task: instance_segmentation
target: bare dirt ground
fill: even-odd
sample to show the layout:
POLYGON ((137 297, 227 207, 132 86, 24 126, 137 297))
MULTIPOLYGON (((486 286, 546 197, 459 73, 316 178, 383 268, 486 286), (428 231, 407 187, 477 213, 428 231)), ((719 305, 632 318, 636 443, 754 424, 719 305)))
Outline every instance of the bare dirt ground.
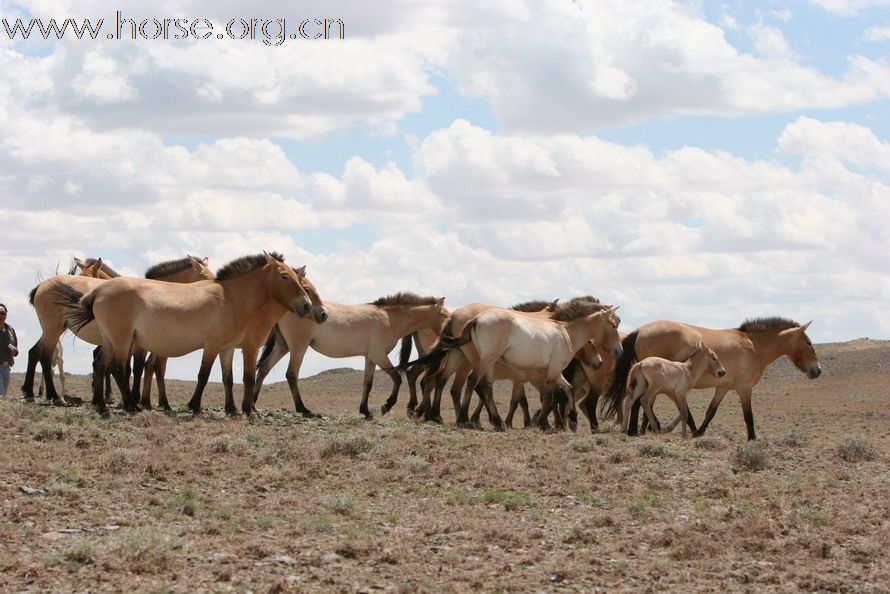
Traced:
MULTIPOLYGON (((614 431, 548 434, 518 429, 503 433, 454 429, 448 404, 445 426, 421 425, 404 416, 405 389, 395 410, 368 423, 357 416, 361 376, 355 371, 330 371, 301 381, 305 402, 325 418, 307 420, 293 414, 286 384, 266 386, 258 406, 265 412, 256 421, 223 418, 221 386, 209 385, 202 417, 153 411, 101 419, 87 407, 51 408, 8 397, 0 402, 0 592, 348 592, 793 591, 890 592, 890 393, 890 342, 863 340, 818 346, 824 376, 811 382, 785 362, 776 363, 755 390, 754 411, 759 445, 748 447, 737 397, 728 396, 705 438, 684 441, 677 435, 624 436, 614 431)), ((192 389, 191 382, 169 382, 172 403, 185 404, 192 389)), ((700 420, 711 394, 700 391, 691 397, 692 410, 700 420)), ((372 401, 379 408, 389 388, 389 379, 378 375, 372 401)), ((69 392, 87 399, 87 377, 71 377, 69 392)), ((502 386, 498 408, 507 410, 502 386)), ((23 377, 14 373, 14 394, 23 377)), ((672 416, 663 404, 659 416, 672 416)))

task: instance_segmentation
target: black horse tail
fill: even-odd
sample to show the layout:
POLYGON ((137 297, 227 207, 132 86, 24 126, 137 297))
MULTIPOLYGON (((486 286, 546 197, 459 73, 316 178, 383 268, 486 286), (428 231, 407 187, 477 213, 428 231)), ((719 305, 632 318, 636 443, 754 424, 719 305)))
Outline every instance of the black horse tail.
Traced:
POLYGON ((264 345, 257 363, 258 368, 271 354, 274 348, 276 341, 280 338, 282 338, 278 324, 276 323, 271 330, 268 338, 264 345))
POLYGON ((51 281, 51 288, 56 296, 56 303, 64 307, 63 318, 67 327, 77 334, 82 328, 95 319, 93 308, 96 293, 92 291, 86 295, 62 282, 56 281, 51 281))
POLYGON ((450 336, 453 327, 450 319, 434 347, 426 354, 413 361, 407 362, 398 366, 399 371, 404 371, 411 367, 420 366, 427 368, 437 368, 439 364, 449 352, 466 344, 471 341, 471 331, 475 326, 475 320, 468 323, 460 337, 450 336))
POLYGON ((401 346, 399 362, 399 369, 405 369, 409 361, 412 350, 412 341, 416 334, 416 331, 403 337, 401 346))
POLYGON ((638 337, 638 329, 626 336, 622 343, 623 353, 616 363, 612 380, 605 398, 601 402, 600 411, 603 418, 611 419, 618 413, 625 393, 627 380, 630 369, 636 357, 635 344, 638 337))

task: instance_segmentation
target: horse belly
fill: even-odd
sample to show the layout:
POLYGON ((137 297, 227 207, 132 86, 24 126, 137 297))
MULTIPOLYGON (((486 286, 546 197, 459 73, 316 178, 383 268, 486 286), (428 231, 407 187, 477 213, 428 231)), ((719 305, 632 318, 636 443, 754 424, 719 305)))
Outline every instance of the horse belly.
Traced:
POLYGON ((332 324, 332 318, 329 318, 325 323, 317 326, 313 335, 310 346, 322 355, 333 358, 343 358, 357 356, 364 356, 368 353, 369 333, 364 324, 340 324, 336 321, 332 324))

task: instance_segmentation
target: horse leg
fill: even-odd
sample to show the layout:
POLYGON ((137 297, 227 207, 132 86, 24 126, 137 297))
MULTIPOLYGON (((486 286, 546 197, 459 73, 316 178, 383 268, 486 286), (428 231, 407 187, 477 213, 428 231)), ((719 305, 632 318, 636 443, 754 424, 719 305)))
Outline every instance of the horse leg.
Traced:
POLYGON ((680 416, 682 419, 682 438, 687 439, 687 425, 689 418, 689 414, 688 405, 685 392, 676 394, 676 396, 680 410, 680 416))
POLYGON ((225 398, 224 410, 227 416, 236 416, 239 414, 234 401, 233 384, 233 372, 232 368, 233 364, 234 348, 229 348, 219 353, 219 359, 221 367, 221 372, 225 398))
POLYGON ((28 351, 28 361, 24 381, 21 390, 26 401, 34 401, 34 396, 33 387, 37 364, 41 358, 43 347, 43 340, 41 337, 28 351))
POLYGON ((373 418, 373 416, 368 406, 369 397, 373 384, 374 373, 376 366, 370 359, 366 358, 365 363, 363 381, 363 391, 359 409, 360 414, 364 415, 365 419, 369 420, 373 418))
POLYGON ((40 356, 40 361, 42 372, 42 379, 45 384, 47 401, 57 405, 65 405, 64 398, 57 393, 54 382, 52 367, 52 363, 54 352, 48 352, 48 349, 43 349, 40 356))
MULTIPOLYGON (((393 383, 390 395, 381 407, 381 414, 384 415, 395 406, 402 381, 400 372, 390 364, 387 367, 381 366, 381 368, 391 379, 393 383)), ((388 356, 385 360, 389 363, 388 356)))
MULTIPOLYGON (((433 392, 437 387, 439 373, 428 369, 423 375, 420 381, 421 395, 419 402, 415 403, 414 407, 408 409, 408 415, 415 418, 419 418, 431 405, 433 396, 433 392)), ((441 389, 438 396, 441 398, 441 389)))
POLYGON ((61 390, 60 397, 64 400, 66 392, 66 383, 64 371, 64 363, 62 351, 62 346, 60 341, 57 345, 56 359, 57 367, 59 374, 59 381, 61 386, 61 390))
MULTIPOLYGON (((158 395, 158 403, 159 407, 163 408, 165 412, 172 413, 172 408, 167 398, 165 382, 167 359, 166 357, 154 357, 154 374, 157 381, 158 395)), ((146 380, 148 380, 148 375, 146 375, 146 380)))
MULTIPOLYGON (((255 407, 253 396, 256 378, 256 361, 259 348, 256 346, 241 344, 243 359, 243 388, 242 411, 245 415, 252 416, 259 413, 255 407)), ((231 356, 234 352, 234 348, 230 351, 226 351, 221 354, 221 359, 227 355, 229 359, 229 373, 231 376, 231 356)))
POLYGON ((722 400, 728 391, 730 387, 722 386, 716 386, 712 400, 708 407, 705 418, 698 430, 693 432, 693 437, 699 437, 704 435, 707 427, 715 415, 718 408, 722 400))
POLYGON ((408 416, 414 416, 414 410, 418 404, 417 389, 416 383, 421 374, 424 370, 417 365, 406 370, 406 379, 408 384, 409 394, 409 400, 407 405, 408 416))
POLYGON ((512 429, 512 422, 513 416, 519 404, 520 397, 524 397, 524 383, 513 380, 512 385, 511 398, 508 412, 504 420, 506 427, 512 429))
POLYGON ((493 393, 493 382, 484 375, 482 379, 484 396, 484 402, 488 413, 489 419, 495 430, 501 432, 507 430, 497 410, 493 393))
MULTIPOLYGON (((269 341, 274 337, 274 341, 272 349, 264 352, 257 364, 257 369, 252 398, 255 405, 258 401, 259 395, 263 385, 264 380, 278 362, 290 351, 293 357, 293 352, 298 350, 302 352, 300 362, 309 346, 308 341, 311 337, 305 343, 298 346, 291 347, 288 343, 278 327, 273 328, 269 341)), ((292 358, 289 366, 294 362, 292 358)))
MULTIPOLYGON (((460 403, 460 410, 458 415, 457 424, 462 427, 469 428, 473 428, 469 418, 469 408, 473 393, 479 382, 479 376, 475 373, 471 373, 466 380, 464 387, 463 396, 460 403)), ((457 383, 457 377, 454 382, 457 383)), ((454 390, 454 384, 451 389, 454 390)))
POLYGON ((595 433, 598 428, 598 422, 596 414, 596 409, 600 394, 596 389, 590 388, 586 396, 583 401, 583 407, 582 409, 588 418, 590 425, 591 432, 595 433))
POLYGON ((192 412, 196 415, 201 413, 201 399, 213 365, 214 361, 216 357, 216 353, 210 353, 205 351, 202 357, 202 360, 197 379, 197 383, 193 395, 190 400, 188 405, 192 412))
MULTIPOLYGON (((305 406, 300 393, 298 380, 301 367, 306 351, 298 349, 290 350, 290 357, 286 374, 286 379, 291 392, 294 407, 296 412, 307 418, 315 418, 320 417, 305 406)), ((257 383, 254 388, 254 393, 258 392, 261 381, 260 375, 263 371, 258 368, 257 377, 257 383)))
POLYGON ((148 357, 146 358, 144 366, 144 381, 141 392, 140 405, 144 410, 152 410, 152 405, 150 396, 151 394, 152 380, 155 373, 156 365, 156 356, 154 353, 150 353, 148 357))
POLYGON ((747 437, 749 441, 756 439, 753 415, 751 407, 751 402, 752 392, 751 388, 743 388, 736 391, 739 395, 747 431, 747 437))
MULTIPOLYGON (((578 418, 574 389, 572 385, 560 374, 557 378, 557 385, 562 388, 561 393, 565 398, 568 406, 568 424, 571 431, 576 432, 577 430, 578 418)), ((565 423, 562 419, 560 423, 565 423)))
MULTIPOLYGON (((479 382, 476 386, 475 392, 478 398, 476 407, 470 417, 470 422, 477 427, 481 427, 481 423, 480 419, 482 410, 485 406, 485 394, 483 382, 479 382)), ((490 421, 490 414, 489 419, 490 421)))
POLYGON ((131 409, 135 411, 139 409, 139 400, 141 396, 141 392, 140 388, 147 352, 142 347, 134 346, 133 351, 133 366, 132 370, 133 378, 133 383, 130 396, 131 409))
POLYGON ((641 399, 646 414, 646 418, 651 428, 654 433, 660 433, 662 430, 659 422, 654 413, 653 406, 653 402, 658 394, 657 389, 655 389, 650 385, 649 389, 645 395, 641 399))
MULTIPOLYGON (((98 411, 101 416, 105 417, 109 416, 107 405, 104 396, 104 379, 108 374, 108 360, 110 356, 104 353, 101 347, 97 347, 94 351, 93 362, 93 377, 92 386, 93 390, 92 405, 98 411)), ((110 345, 106 351, 110 353, 110 345)))
POLYGON ((127 370, 127 361, 129 358, 129 354, 122 360, 117 357, 112 357, 110 368, 110 373, 114 378, 119 390, 122 395, 124 410, 128 412, 138 412, 139 409, 133 397, 132 399, 131 387, 129 384, 129 374, 127 370))

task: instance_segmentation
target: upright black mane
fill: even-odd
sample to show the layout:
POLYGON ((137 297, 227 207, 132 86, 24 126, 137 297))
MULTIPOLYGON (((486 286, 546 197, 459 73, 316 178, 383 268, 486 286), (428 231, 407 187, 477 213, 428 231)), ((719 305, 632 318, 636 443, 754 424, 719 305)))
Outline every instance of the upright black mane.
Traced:
MULTIPOLYGON (((221 281, 233 279, 253 271, 266 264, 266 254, 256 254, 242 257, 232 261, 220 268, 216 273, 217 280, 221 281)), ((267 255, 280 262, 284 262, 284 256, 275 252, 271 252, 267 255)))
POLYGON ((160 279, 178 273, 191 267, 191 263, 188 257, 173 260, 160 263, 153 266, 148 269, 145 274, 145 278, 150 279, 160 279))
POLYGON ((572 298, 568 303, 578 302, 595 303, 601 303, 599 299, 590 295, 586 295, 584 296, 580 296, 572 298))
POLYGON ((540 312, 550 307, 553 302, 544 300, 534 300, 532 301, 523 302, 512 306, 510 309, 523 312, 540 312))
POLYGON ((562 321, 571 321, 609 308, 612 306, 595 302, 579 300, 573 300, 565 304, 559 305, 554 313, 551 317, 555 320, 562 321))
POLYGON ((752 332, 779 331, 791 328, 800 327, 800 324, 787 318, 774 316, 772 317, 767 317, 747 318, 738 328, 738 330, 748 333, 752 332))
POLYGON ((438 302, 439 298, 430 296, 424 297, 411 292, 400 292, 379 298, 369 304, 381 307, 387 306, 410 305, 432 305, 438 302))
MULTIPOLYGON (((99 269, 101 270, 110 277, 117 277, 122 276, 114 270, 103 261, 99 269)), ((93 266, 98 260, 95 258, 87 258, 84 262, 85 267, 93 266)), ((76 271, 76 265, 71 269, 76 271)))

